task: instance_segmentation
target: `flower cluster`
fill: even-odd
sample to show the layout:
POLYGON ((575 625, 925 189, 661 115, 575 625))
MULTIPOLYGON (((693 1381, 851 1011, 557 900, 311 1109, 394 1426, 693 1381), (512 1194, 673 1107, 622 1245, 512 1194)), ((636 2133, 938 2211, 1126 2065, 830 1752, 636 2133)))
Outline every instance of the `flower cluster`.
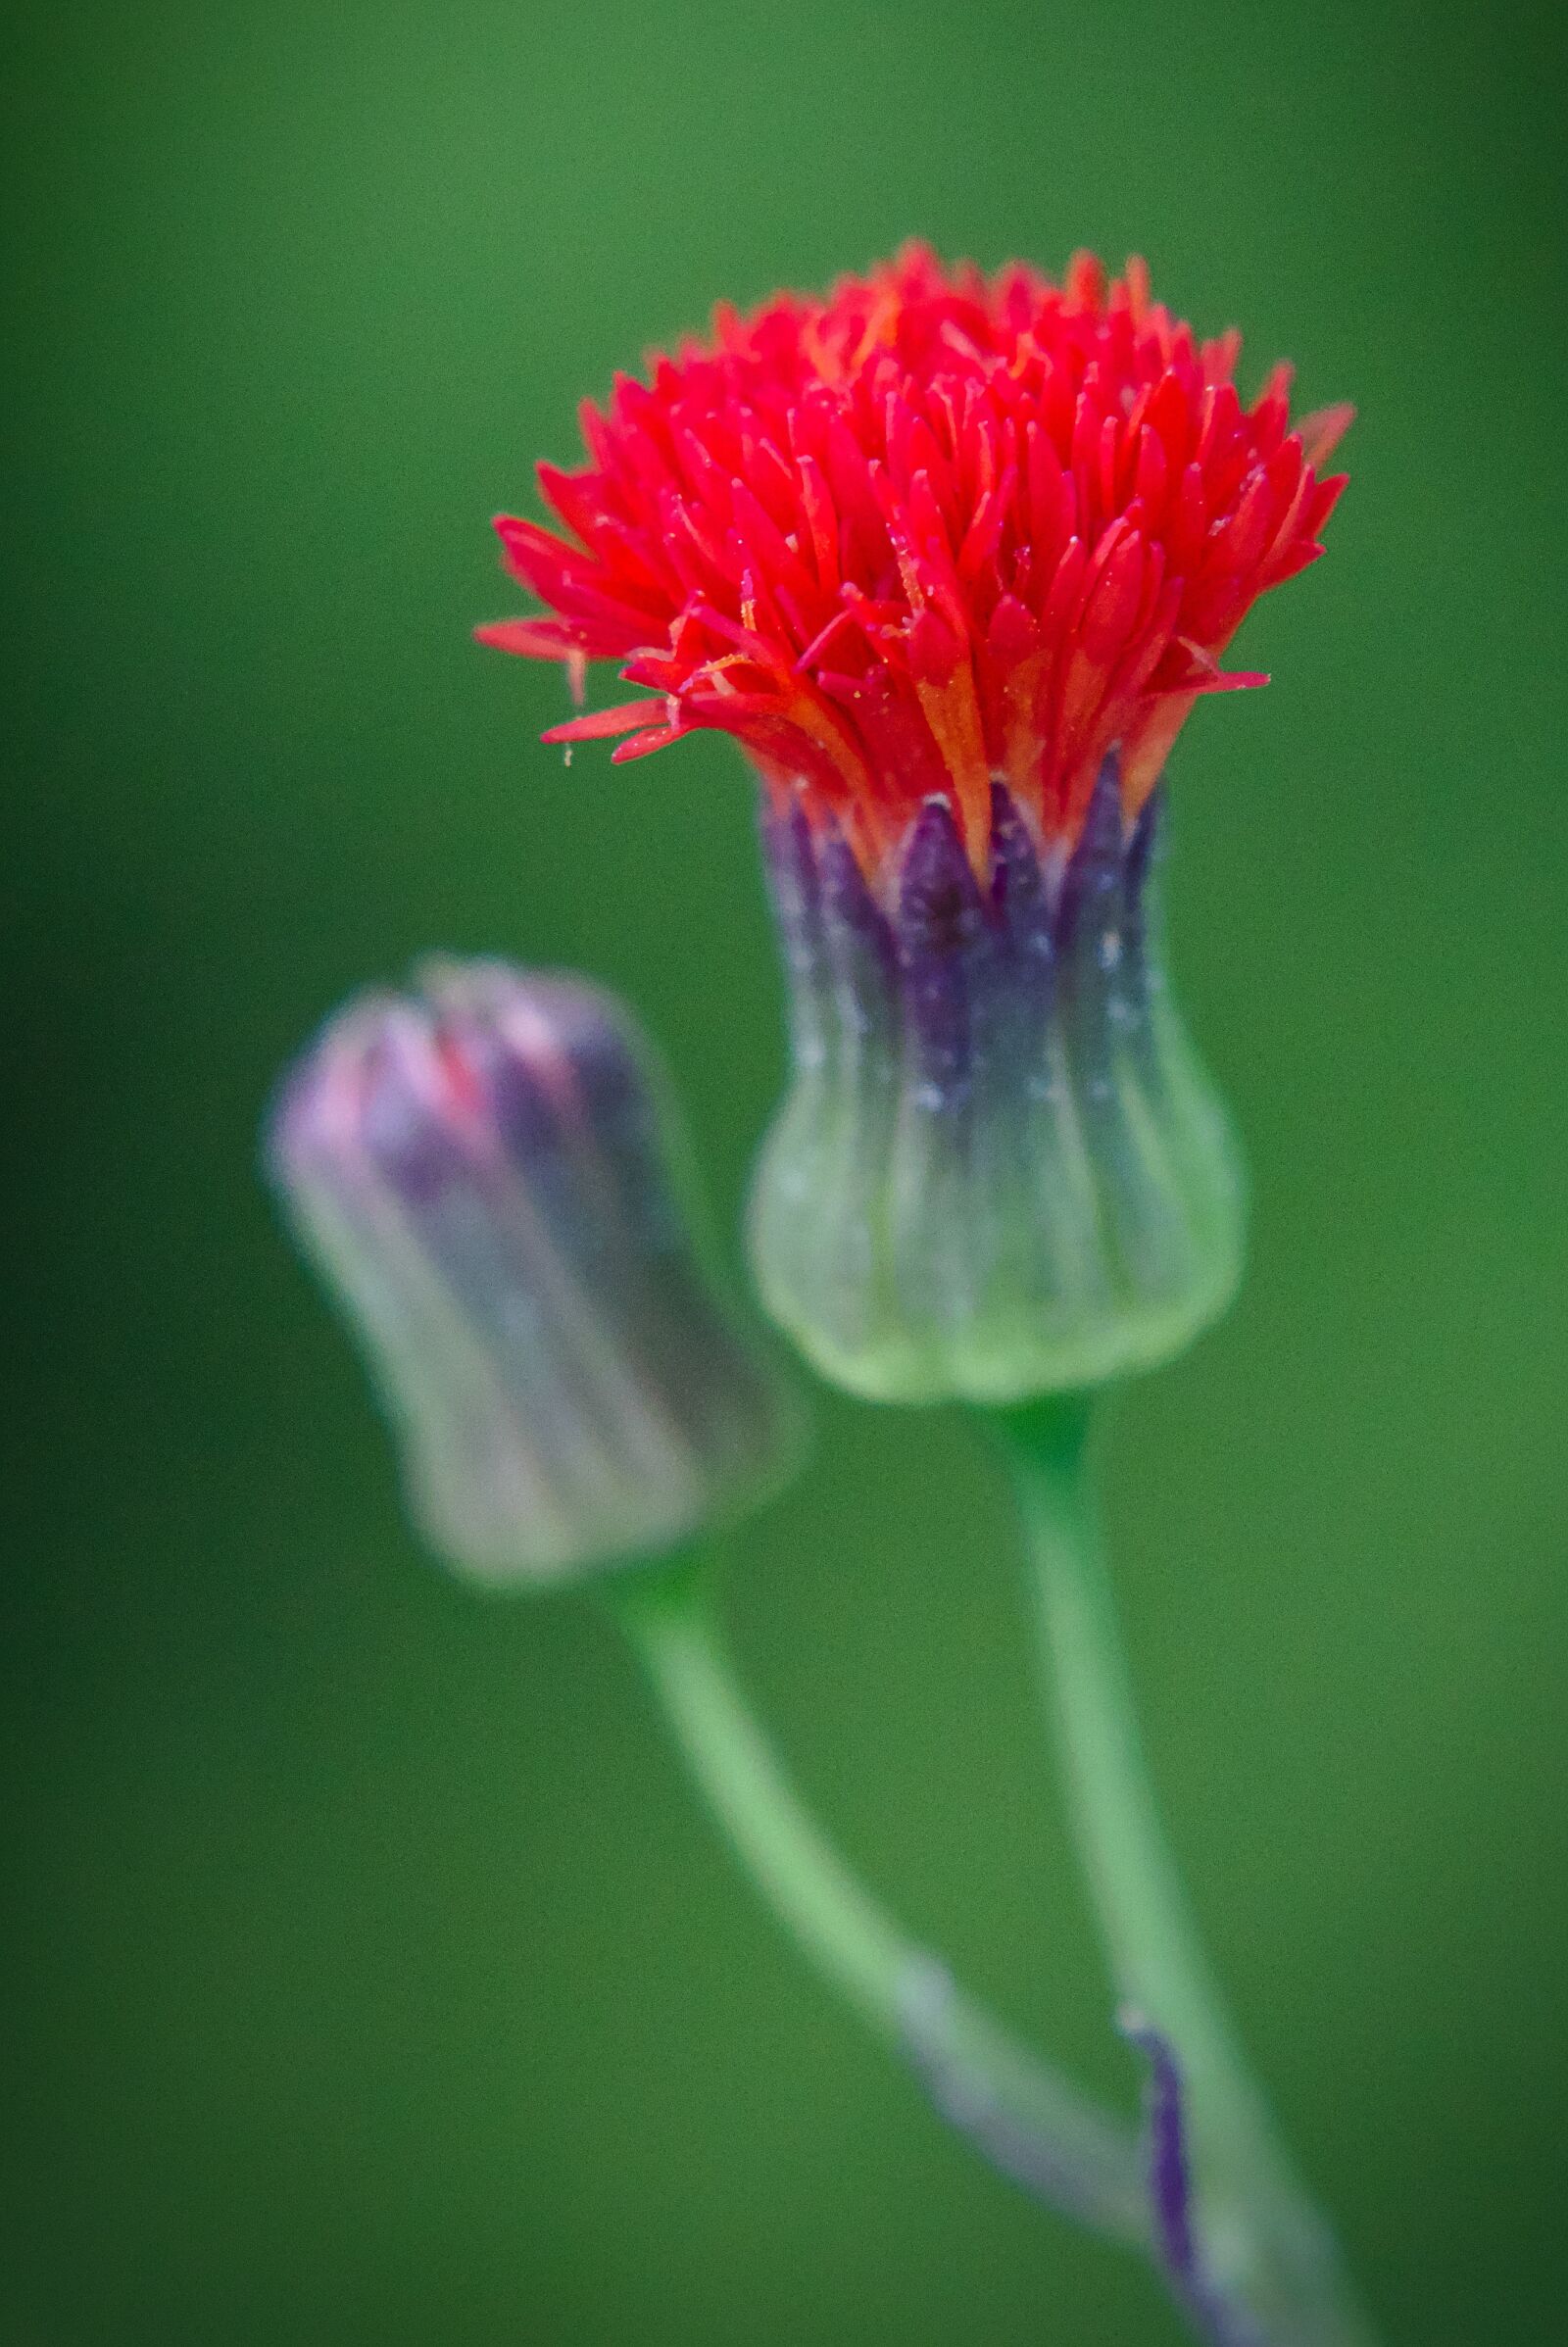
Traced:
POLYGON ((1106 755, 1117 749, 1125 822, 1136 820, 1198 696, 1266 680, 1218 663, 1251 603, 1309 564, 1344 480, 1318 471, 1351 416, 1340 406, 1291 426, 1288 367, 1276 367, 1250 408, 1236 390, 1237 333, 1201 344, 1153 298, 1141 261, 1112 282, 1092 256, 1078 256, 1059 286, 1021 264, 988 277, 913 244, 863 279, 846 278, 822 301, 783 294, 747 317, 719 308, 710 334, 654 362, 648 382, 621 375, 605 412, 584 406, 585 468, 539 467, 540 488, 565 534, 509 515, 497 521, 509 567, 549 611, 481 628, 481 640, 518 654, 567 660, 579 689, 586 660, 609 658, 654 695, 552 727, 556 742, 626 734, 614 756, 635 758, 705 726, 734 734, 775 793, 802 792, 808 815, 834 815, 868 877, 880 874, 925 799, 945 798, 977 876, 989 859, 994 781, 1004 782, 1046 850, 1075 845, 1106 755))
POLYGON ((850 1874, 796 1798, 713 1645, 699 1562, 717 1529, 769 1498, 797 1459, 797 1407, 714 1270, 687 1191, 688 1149, 662 1074, 625 1007, 588 982, 485 960, 426 962, 406 994, 366 993, 332 1017, 284 1082, 268 1132, 268 1167, 298 1239, 345 1311, 399 1436, 412 1517, 456 1569, 490 1584, 545 1586, 600 1574, 697 1777, 761 1889, 825 1977, 912 2060, 938 2108, 1013 2180, 1152 2256, 1194 2332, 1214 2347, 1366 2347, 1372 2337, 1211 1994, 1140 1770, 1083 1474, 1090 1392, 1178 1356, 1229 1302, 1243 1270, 1247 1186, 1230 1122, 1165 986, 1157 880, 1167 753, 1200 696, 1267 680, 1219 663, 1252 602, 1310 563, 1344 480, 1319 473, 1350 410, 1292 422, 1286 367, 1243 405, 1235 333, 1201 344, 1153 298, 1141 261, 1116 280, 1080 255, 1058 285, 1023 265, 987 275, 915 246, 819 300, 786 294, 714 325, 583 412, 585 468, 538 467, 559 530, 510 516, 497 523, 511 570, 547 608, 477 631, 501 649, 564 663, 580 705, 590 660, 613 659, 644 697, 553 726, 547 741, 618 737, 623 760, 707 727, 735 736, 761 779, 761 845, 789 991, 791 1077, 758 1159, 747 1231, 753 1279, 769 1316, 830 1382, 879 1402, 974 1404, 1006 1442, 1030 1536, 1075 1819, 1148 2091, 1142 2143, 968 2000, 850 1874))

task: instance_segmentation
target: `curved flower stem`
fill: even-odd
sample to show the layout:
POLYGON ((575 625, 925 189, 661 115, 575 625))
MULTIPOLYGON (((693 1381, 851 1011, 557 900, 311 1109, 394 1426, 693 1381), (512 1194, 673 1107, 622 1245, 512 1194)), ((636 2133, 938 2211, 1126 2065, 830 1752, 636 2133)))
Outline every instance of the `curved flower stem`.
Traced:
POLYGON ((1042 1649, 1075 1830, 1120 2001, 1146 2018, 1179 2062, 1188 2102, 1200 2225, 1209 2272, 1250 2310, 1270 2347, 1373 2347, 1375 2335, 1343 2269, 1333 2238, 1294 2170, 1242 2048, 1201 1943, 1155 1806, 1122 1652, 1086 1462, 1090 1408, 1086 1396, 1068 1396, 990 1414, 1004 1439, 1029 1541, 1042 1649))
POLYGON ((956 1987, 938 1961, 906 1934, 853 1874, 802 1804, 737 1685, 716 1636, 701 1570, 687 1565, 660 1575, 639 1574, 610 1587, 612 1607, 639 1656, 690 1771, 754 1882, 805 1955, 876 2031, 907 2057, 937 2107, 1000 2169, 1039 2197, 1111 2237, 1148 2249, 1151 2229, 1142 2158, 1131 2131, 1103 2113, 956 1987))

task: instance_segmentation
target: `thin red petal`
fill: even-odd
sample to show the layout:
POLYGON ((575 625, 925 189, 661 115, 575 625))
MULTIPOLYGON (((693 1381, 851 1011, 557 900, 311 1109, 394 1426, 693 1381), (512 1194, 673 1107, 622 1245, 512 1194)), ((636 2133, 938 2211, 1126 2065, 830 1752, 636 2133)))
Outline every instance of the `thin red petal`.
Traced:
POLYGON ((649 755, 671 744, 682 737, 687 728, 666 725, 653 728, 633 735, 620 743, 612 755, 612 762, 622 763, 649 755))
POLYGON ((488 647, 526 657, 553 660, 587 657, 616 658, 616 647, 596 642, 593 630, 578 623, 548 618, 531 619, 515 618, 481 624, 472 631, 475 640, 488 647))
POLYGON ((542 733, 541 740, 551 744, 573 742, 620 735, 644 724, 651 713, 660 704, 655 700, 641 699, 634 702, 607 708, 552 726, 542 733))
POLYGON ((1306 462, 1315 469, 1331 455, 1355 419, 1356 410, 1351 403, 1340 402, 1316 411, 1300 420, 1297 428, 1301 439, 1306 462))

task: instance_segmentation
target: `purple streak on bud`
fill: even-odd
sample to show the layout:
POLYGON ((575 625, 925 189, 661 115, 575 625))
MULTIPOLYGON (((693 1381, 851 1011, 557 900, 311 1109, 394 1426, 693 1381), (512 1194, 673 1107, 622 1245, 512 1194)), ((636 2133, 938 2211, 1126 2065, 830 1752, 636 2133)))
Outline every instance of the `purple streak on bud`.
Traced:
POLYGON ((367 995, 336 1014, 282 1087, 269 1136, 269 1166, 306 1247, 345 1303, 403 1442, 411 1506, 428 1538, 458 1566, 490 1580, 547 1580, 670 1549, 775 1483, 790 1420, 769 1373, 715 1292, 676 1198, 677 1134, 640 1038, 614 1000, 575 978, 527 976, 496 961, 435 962, 422 969, 415 996, 367 995))
POLYGON ((1126 2010, 1117 2021, 1122 2034, 1143 2056, 1146 2064, 1145 2138, 1151 2213, 1156 2254, 1174 2296, 1186 2310, 1198 2333, 1212 2347, 1265 2347, 1261 2333, 1245 2312, 1229 2304, 1205 2270, 1195 2222, 1182 2072, 1170 2040, 1140 2014, 1126 2010))

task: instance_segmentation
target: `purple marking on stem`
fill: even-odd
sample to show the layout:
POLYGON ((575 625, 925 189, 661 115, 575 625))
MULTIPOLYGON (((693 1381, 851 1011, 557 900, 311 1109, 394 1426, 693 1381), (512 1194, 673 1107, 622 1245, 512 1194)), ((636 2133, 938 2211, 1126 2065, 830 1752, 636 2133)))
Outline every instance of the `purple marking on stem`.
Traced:
POLYGON ((1146 2119, 1151 2203, 1162 2259, 1171 2275, 1191 2280, 1197 2274, 1197 2253, 1192 2222, 1191 2193, 1181 2073, 1168 2039, 1144 2021, 1128 2016, 1121 2023, 1122 2033, 1143 2055, 1147 2063, 1146 2119))
POLYGON ((1208 2347, 1266 2347, 1266 2341, 1249 2315, 1229 2303, 1205 2272, 1195 2223, 1183 2079, 1180 2063, 1170 2039, 1140 2013, 1125 2011, 1118 2018, 1120 2032, 1143 2056, 1147 2065, 1145 2111, 1147 2171, 1156 2254, 1173 2293, 1208 2347))

